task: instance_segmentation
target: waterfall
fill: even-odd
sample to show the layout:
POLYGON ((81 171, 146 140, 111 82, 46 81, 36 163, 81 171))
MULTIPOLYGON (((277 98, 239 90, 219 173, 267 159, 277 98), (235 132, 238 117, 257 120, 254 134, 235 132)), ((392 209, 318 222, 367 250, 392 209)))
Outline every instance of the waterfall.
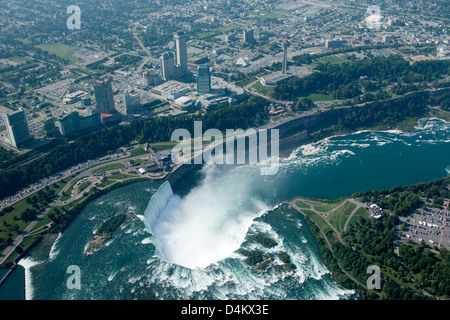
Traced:
POLYGON ((169 181, 165 181, 158 189, 157 191, 151 198, 144 214, 144 221, 146 228, 147 232, 153 233, 152 228, 153 223, 158 219, 163 211, 169 200, 174 195, 169 181))

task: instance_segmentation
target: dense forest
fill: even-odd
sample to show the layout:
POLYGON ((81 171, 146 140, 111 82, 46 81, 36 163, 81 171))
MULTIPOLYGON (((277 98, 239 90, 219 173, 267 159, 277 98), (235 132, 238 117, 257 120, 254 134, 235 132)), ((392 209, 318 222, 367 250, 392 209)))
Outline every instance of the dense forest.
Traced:
POLYGON ((411 64, 399 56, 391 56, 389 57, 377 57, 369 59, 368 58, 339 64, 322 63, 317 65, 314 73, 303 78, 294 77, 279 83, 275 86, 273 94, 274 98, 293 101, 300 97, 306 96, 313 93, 332 94, 335 99, 349 99, 354 98, 364 92, 371 92, 376 91, 383 87, 398 83, 406 84, 426 82, 434 80, 450 73, 450 62, 442 60, 421 61, 411 64))
POLYGON ((356 194, 363 201, 375 202, 391 214, 380 221, 374 220, 360 220, 357 224, 352 224, 344 238, 355 247, 370 256, 373 262, 381 265, 396 278, 406 284, 414 283, 417 288, 422 288, 433 295, 442 296, 450 296, 450 257, 447 250, 442 246, 437 253, 426 247, 424 243, 412 245, 400 245, 398 258, 393 250, 394 232, 399 223, 398 217, 407 215, 425 203, 420 199, 426 199, 430 200, 436 197, 450 198, 450 192, 449 188, 450 178, 449 177, 427 182, 404 187, 395 187, 387 190, 364 192, 356 194))

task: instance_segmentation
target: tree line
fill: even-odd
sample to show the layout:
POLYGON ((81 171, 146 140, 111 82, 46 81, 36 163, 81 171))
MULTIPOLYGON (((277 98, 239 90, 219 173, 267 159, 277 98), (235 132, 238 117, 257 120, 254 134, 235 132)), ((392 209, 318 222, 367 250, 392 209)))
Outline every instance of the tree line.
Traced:
POLYGON ((450 73, 450 62, 445 60, 419 61, 411 64, 400 56, 391 56, 389 57, 383 57, 367 58, 339 64, 332 64, 326 63, 318 64, 315 68, 315 72, 303 78, 295 77, 289 79, 281 82, 276 85, 273 92, 273 97, 277 99, 294 101, 301 97, 314 93, 331 94, 337 99, 347 99, 354 98, 362 93, 362 87, 365 90, 376 91, 382 86, 398 83, 411 84, 411 83, 432 81, 450 73), (365 84, 361 81, 365 79, 365 84))
POLYGON ((149 143, 170 141, 172 133, 175 129, 184 128, 188 130, 193 134, 193 122, 200 119, 203 123, 203 129, 216 128, 220 130, 241 128, 245 130, 251 126, 261 124, 267 115, 268 107, 268 102, 261 98, 251 97, 245 101, 235 106, 223 106, 204 115, 186 115, 175 117, 156 117, 145 120, 136 120, 131 122, 129 126, 116 126, 92 132, 72 142, 64 140, 52 150, 31 162, 18 165, 11 164, 7 167, 0 168, 0 198, 10 196, 26 186, 85 161, 103 156, 135 140, 141 143, 149 143))

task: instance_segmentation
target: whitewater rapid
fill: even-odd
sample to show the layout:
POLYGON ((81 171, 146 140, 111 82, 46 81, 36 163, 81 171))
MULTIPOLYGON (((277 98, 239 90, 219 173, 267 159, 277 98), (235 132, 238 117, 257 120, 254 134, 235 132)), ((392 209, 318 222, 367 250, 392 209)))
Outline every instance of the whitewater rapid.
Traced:
POLYGON ((274 176, 261 176, 258 166, 240 166, 234 167, 204 166, 195 178, 186 175, 187 185, 196 185, 181 195, 173 191, 169 183, 161 186, 159 182, 148 181, 131 185, 112 191, 89 204, 59 236, 57 242, 40 257, 22 261, 27 272, 26 281, 27 298, 40 299, 309 299, 354 299, 354 291, 341 288, 324 265, 313 236, 299 213, 282 202, 300 195, 333 199, 364 190, 384 189, 396 185, 405 185, 437 178, 449 173, 449 160, 450 124, 437 120, 419 121, 417 130, 413 132, 361 132, 346 136, 329 138, 294 150, 288 159, 280 159, 278 174, 274 176), (88 258, 83 254, 85 245, 91 240, 94 231, 105 221, 118 213, 133 213, 115 233, 109 244, 88 258), (247 262, 241 250, 257 250, 274 257, 270 267, 261 271, 247 262), (68 290, 66 268, 72 264, 80 266, 82 273, 82 290, 68 290), (274 248, 266 248, 250 239, 256 233, 269 237, 278 243, 274 248), (282 264, 276 254, 281 251, 286 252, 296 268, 290 271, 282 270, 282 264), (38 267, 34 261, 43 262, 38 267))
POLYGON ((208 165, 203 168, 205 178, 200 185, 189 192, 186 196, 182 197, 174 194, 169 181, 164 182, 151 199, 144 215, 144 221, 147 231, 153 235, 158 255, 163 260, 192 269, 205 267, 228 257, 240 247, 253 220, 268 210, 269 206, 262 201, 251 196, 252 191, 251 180, 246 183, 232 184, 220 179, 212 179, 216 166, 208 165))

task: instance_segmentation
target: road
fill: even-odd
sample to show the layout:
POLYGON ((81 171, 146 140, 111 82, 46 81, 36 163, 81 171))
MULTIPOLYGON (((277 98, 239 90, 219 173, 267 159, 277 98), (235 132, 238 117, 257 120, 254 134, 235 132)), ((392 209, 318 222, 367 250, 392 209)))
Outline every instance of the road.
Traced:
MULTIPOLYGON (((152 150, 151 152, 145 154, 131 157, 127 154, 114 159, 97 163, 86 170, 82 166, 79 171, 84 170, 69 181, 61 190, 52 202, 50 202, 46 209, 39 214, 36 219, 29 224, 13 241, 8 247, 6 247, 0 256, 0 263, 1 265, 36 225, 40 221, 44 218, 47 213, 54 207, 58 206, 62 206, 75 200, 81 197, 85 191, 89 191, 94 185, 93 183, 85 190, 80 194, 76 185, 73 189, 70 198, 64 201, 60 201, 60 196, 64 194, 69 188, 79 180, 86 178, 93 182, 96 180, 92 172, 106 165, 119 163, 124 165, 124 167, 129 169, 119 169, 121 174, 125 174, 131 170, 135 170, 135 168, 131 168, 128 164, 130 160, 146 158, 155 154, 152 150)), ((162 179, 165 178, 168 172, 164 172, 164 174, 156 177, 154 177, 147 175, 148 178, 162 179)), ((71 174, 64 174, 59 181, 72 174, 71 170, 68 170, 71 174)), ((172 172, 179 168, 177 165, 172 171, 172 172)), ((45 187, 44 185, 41 189, 45 187)), ((16 201, 23 200, 20 199, 16 201)))
MULTIPOLYGON (((360 282, 347 272, 340 264, 334 253, 331 245, 328 239, 328 238, 318 224, 315 223, 313 219, 311 219, 316 225, 320 231, 323 237, 326 241, 329 249, 336 262, 341 270, 353 281, 361 286, 367 290, 369 290, 369 288, 365 285, 360 282)), ((306 217, 306 214, 303 213, 301 208, 298 207, 295 203, 297 199, 297 198, 290 202, 290 205, 296 210, 306 217)), ((340 239, 340 237, 339 233, 337 233, 340 240, 342 243, 342 239, 340 239)), ((335 230, 329 223, 327 220, 327 224, 328 224, 335 230)), ((375 291, 372 292, 374 292, 379 295, 379 293, 375 291)))

